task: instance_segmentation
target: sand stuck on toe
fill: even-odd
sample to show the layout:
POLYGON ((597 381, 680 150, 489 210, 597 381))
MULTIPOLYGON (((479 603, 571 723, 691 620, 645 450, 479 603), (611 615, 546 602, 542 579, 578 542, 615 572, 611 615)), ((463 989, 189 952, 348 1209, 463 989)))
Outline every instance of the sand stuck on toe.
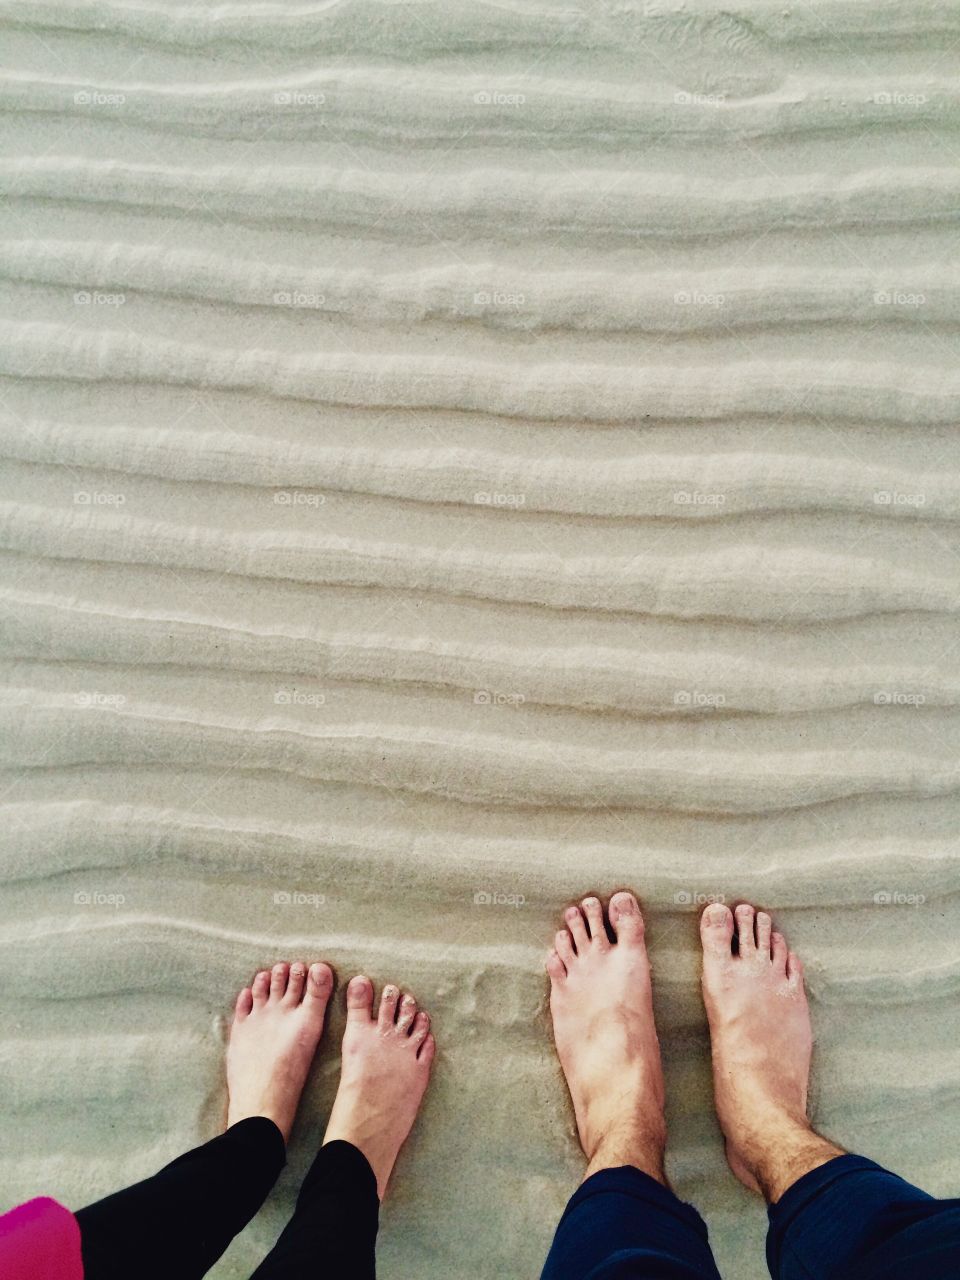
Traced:
POLYGON ((760 1275, 764 1212, 727 1174, 711 1107, 705 1024, 697 989, 697 909, 713 895, 768 907, 806 961, 817 1035, 815 1117, 829 1135, 942 1194, 959 1188, 960 480, 957 239, 960 12, 939 0, 604 4, 419 0, 225 5, 4 0, 0 195, 0 524, 3 820, 0 1208, 45 1191, 75 1207, 131 1181, 216 1131, 223 1108, 222 1024, 239 986, 276 958, 329 959, 342 984, 281 1185, 213 1273, 245 1278, 282 1226, 334 1093, 344 980, 358 970, 406 984, 432 1013, 440 1049, 432 1087, 383 1214, 382 1273, 397 1280, 534 1277, 582 1165, 546 1019, 544 959, 560 908, 574 895, 633 886, 647 912, 668 1089, 672 1179, 705 1213, 725 1273, 760 1275))

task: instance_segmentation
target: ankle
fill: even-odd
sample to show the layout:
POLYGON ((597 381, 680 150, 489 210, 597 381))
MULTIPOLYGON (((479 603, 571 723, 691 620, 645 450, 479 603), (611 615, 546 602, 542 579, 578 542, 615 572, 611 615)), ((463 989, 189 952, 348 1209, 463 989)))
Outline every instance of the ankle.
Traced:
POLYGON ((630 1166, 638 1169, 663 1185, 668 1186, 664 1165, 666 1130, 664 1124, 654 1128, 629 1130, 609 1134, 599 1140, 589 1157, 583 1181, 602 1170, 630 1166))
POLYGON ((791 1118, 765 1132, 762 1143, 755 1142, 753 1151, 740 1153, 758 1183, 768 1204, 776 1204, 790 1187, 803 1176, 838 1156, 845 1154, 843 1150, 816 1133, 806 1119, 791 1118))

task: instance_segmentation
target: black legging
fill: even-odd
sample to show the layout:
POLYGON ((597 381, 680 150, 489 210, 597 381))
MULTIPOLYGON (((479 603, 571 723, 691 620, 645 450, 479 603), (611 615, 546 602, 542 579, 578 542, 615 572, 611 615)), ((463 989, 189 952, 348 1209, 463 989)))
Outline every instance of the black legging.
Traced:
MULTIPOLYGON (((200 1280, 258 1211, 285 1163, 285 1143, 275 1123, 259 1116, 239 1122, 218 1137, 172 1162, 153 1176, 78 1211, 85 1280, 200 1280)), ((374 1280, 379 1207, 375 1177, 363 1153, 349 1143, 335 1140, 320 1149, 302 1185, 293 1216, 268 1256, 253 1274, 259 1280, 374 1280)))

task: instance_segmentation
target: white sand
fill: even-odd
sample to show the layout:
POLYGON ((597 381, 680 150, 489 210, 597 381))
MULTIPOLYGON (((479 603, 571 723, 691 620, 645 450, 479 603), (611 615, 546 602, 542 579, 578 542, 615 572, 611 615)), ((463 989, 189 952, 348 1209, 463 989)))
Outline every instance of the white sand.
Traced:
MULTIPOLYGON (((760 1276, 764 1212, 726 1173, 711 1110, 706 1038, 696 982, 697 897, 747 895, 771 908, 807 961, 817 1031, 816 1118, 832 1137, 945 1194, 959 1188, 960 484, 957 237, 960 11, 938 0, 640 4, 358 0, 338 5, 3 1, 0 372, 3 854, 0 1208, 44 1190, 75 1206, 134 1179, 216 1130, 222 1104, 220 1019, 255 967, 297 956, 408 983, 433 1013, 441 1051, 434 1084, 383 1217, 382 1273, 397 1280, 534 1277, 581 1165, 546 1023, 542 962, 558 909, 571 895, 632 884, 648 909, 668 1078, 671 1171, 679 1192, 705 1211, 726 1274, 760 1276)), ((264 1211, 214 1271, 219 1280, 248 1275, 287 1216, 336 1085, 339 1007, 302 1114, 288 1172, 264 1211)))

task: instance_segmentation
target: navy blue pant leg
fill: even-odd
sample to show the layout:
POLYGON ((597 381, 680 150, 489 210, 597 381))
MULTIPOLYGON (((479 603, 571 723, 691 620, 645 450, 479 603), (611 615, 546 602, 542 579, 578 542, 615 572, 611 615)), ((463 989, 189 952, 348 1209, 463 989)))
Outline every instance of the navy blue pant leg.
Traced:
POLYGON ((720 1280, 707 1238, 707 1228, 699 1214, 654 1179, 634 1167, 626 1166, 598 1172, 585 1181, 570 1199, 560 1222, 540 1280, 720 1280))
POLYGON ((770 1207, 766 1258, 773 1280, 956 1280, 960 1275, 960 1200, 938 1200, 864 1157, 843 1154, 807 1174, 791 1186, 776 1205, 770 1207))

